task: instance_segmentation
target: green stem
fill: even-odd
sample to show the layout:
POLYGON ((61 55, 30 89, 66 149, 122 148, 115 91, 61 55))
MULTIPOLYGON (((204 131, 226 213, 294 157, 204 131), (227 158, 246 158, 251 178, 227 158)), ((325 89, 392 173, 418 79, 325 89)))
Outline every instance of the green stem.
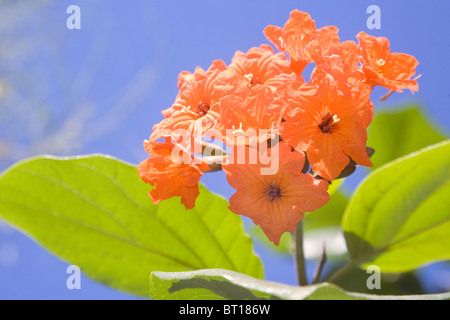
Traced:
POLYGON ((301 220, 297 225, 297 229, 295 233, 295 259, 297 271, 298 282, 299 286, 303 286, 308 285, 308 283, 306 275, 306 266, 304 254, 303 249, 303 224, 301 220))
POLYGON ((318 260, 318 261, 314 275, 312 284, 316 284, 320 282, 321 277, 323 270, 324 267, 327 260, 325 244, 324 243, 322 253, 318 260))

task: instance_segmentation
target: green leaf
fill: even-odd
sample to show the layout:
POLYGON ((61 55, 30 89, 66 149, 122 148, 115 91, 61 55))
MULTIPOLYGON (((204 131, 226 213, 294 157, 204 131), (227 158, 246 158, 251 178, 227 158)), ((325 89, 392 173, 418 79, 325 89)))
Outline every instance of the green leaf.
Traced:
POLYGON ((333 284, 323 283, 316 285, 300 287, 256 279, 252 277, 231 271, 218 269, 209 269, 190 272, 153 272, 150 279, 151 294, 153 299, 158 300, 446 300, 450 299, 450 293, 430 295, 396 296, 386 296, 354 293, 346 291, 333 284))
POLYGON ((367 282, 372 273, 367 273, 367 271, 359 268, 354 268, 348 273, 334 283, 336 285, 346 290, 354 292, 371 294, 375 291, 378 295, 394 295, 419 294, 423 293, 423 289, 417 276, 415 271, 401 273, 380 273, 378 280, 379 280, 379 289, 375 290, 368 287, 367 282))
POLYGON ((405 108, 382 112, 377 114, 369 127, 367 145, 375 149, 375 152, 371 159, 374 169, 378 167, 400 157, 421 149, 425 147, 442 141, 447 139, 446 135, 439 130, 435 126, 424 114, 419 106, 410 106, 405 108))
POLYGON ((450 259, 450 139, 439 144, 431 146, 420 151, 399 159, 373 172, 358 187, 347 208, 343 220, 343 225, 348 249, 352 258, 354 265, 366 265, 373 264, 379 266, 382 272, 405 272, 434 261, 450 259))
POLYGON ((48 157, 39 157, 16 164, 0 176, 0 217, 20 229, 62 259, 79 266, 84 273, 93 279, 118 289, 138 295, 149 296, 148 280, 152 271, 186 271, 207 268, 225 268, 263 278, 262 262, 254 253, 251 239, 244 233, 242 219, 228 210, 228 202, 201 186, 195 209, 185 210, 178 198, 164 201, 157 205, 153 204, 148 196, 149 186, 140 181, 135 167, 112 158, 97 155, 85 157, 60 159, 48 157))

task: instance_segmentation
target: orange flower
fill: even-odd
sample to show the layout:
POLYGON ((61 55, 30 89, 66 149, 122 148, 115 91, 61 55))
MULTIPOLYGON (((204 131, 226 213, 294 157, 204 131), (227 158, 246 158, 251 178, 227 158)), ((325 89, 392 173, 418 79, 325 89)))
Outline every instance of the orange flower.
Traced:
POLYGON ((360 82, 365 81, 366 77, 362 69, 358 64, 361 59, 360 49, 356 42, 352 41, 344 41, 344 42, 331 46, 326 54, 322 52, 314 54, 314 59, 317 66, 315 71, 317 72, 320 70, 329 74, 340 84, 350 87, 356 85, 360 82))
POLYGON ((214 125, 217 117, 216 109, 221 98, 230 93, 237 94, 238 88, 234 78, 230 77, 224 78, 222 72, 228 69, 224 62, 220 60, 215 60, 209 69, 205 72, 202 68, 197 67, 194 73, 182 72, 179 76, 178 86, 180 90, 173 105, 162 112, 166 119, 162 120, 158 125, 154 126, 154 130, 151 139, 153 141, 162 136, 179 129, 193 132, 193 128, 200 123, 203 133, 214 125))
POLYGON ((294 80, 296 79, 295 75, 289 73, 290 64, 286 56, 282 53, 275 54, 271 46, 263 44, 259 47, 253 47, 246 53, 239 51, 236 52, 229 67, 228 71, 231 76, 239 75, 241 83, 240 87, 247 87, 250 89, 257 85, 266 85, 276 90, 277 87, 286 85, 289 80, 294 80))
MULTIPOLYGON (((311 81, 316 85, 316 93, 312 95, 302 95, 293 90, 289 91, 286 98, 289 106, 283 117, 285 121, 280 124, 280 135, 282 139, 290 144, 296 151, 305 151, 314 172, 329 181, 335 180, 350 161, 350 158, 360 165, 372 166, 366 151, 366 143, 367 137, 366 128, 370 123, 373 117, 373 106, 369 98, 371 91, 370 86, 362 84, 352 87, 349 93, 345 94, 339 89, 340 85, 331 75, 320 72, 315 72, 311 81)), ((302 86, 311 86, 307 84, 302 86)))
POLYGON ((361 48, 363 69, 367 77, 367 82, 372 86, 379 85, 391 90, 402 92, 402 89, 408 89, 413 92, 418 90, 418 85, 417 81, 411 79, 415 74, 417 65, 419 64, 415 57, 404 53, 391 53, 389 46, 389 40, 384 37, 376 37, 368 35, 361 31, 357 36, 361 48))
MULTIPOLYGON (((296 225, 303 217, 303 212, 311 212, 326 204, 329 199, 327 191, 328 185, 327 181, 315 179, 309 174, 305 174, 301 172, 305 161, 303 153, 293 151, 285 142, 279 142, 279 168, 276 174, 268 175, 261 175, 260 169, 264 167, 259 160, 256 164, 224 164, 223 169, 231 186, 237 190, 230 198, 230 211, 251 218, 255 224, 260 225, 265 234, 274 244, 278 245, 281 235, 285 232, 292 232, 296 230, 296 225)), ((258 154, 256 150, 246 147, 246 152, 253 152, 258 154)))
POLYGON ((277 133, 277 128, 281 121, 283 111, 285 107, 281 102, 275 93, 272 92, 270 88, 264 85, 260 85, 253 88, 245 99, 238 96, 230 95, 222 99, 219 105, 219 113, 220 115, 214 128, 220 130, 223 136, 232 141, 224 140, 230 146, 234 143, 239 143, 239 141, 244 141, 248 144, 250 140, 234 140, 234 137, 243 136, 251 138, 259 137, 260 133, 267 141, 268 137, 273 138, 277 133), (267 130, 263 133, 261 129, 267 130))
POLYGON ((149 193, 151 200, 156 204, 163 200, 177 196, 181 196, 181 202, 187 210, 195 207, 195 201, 199 193, 198 184, 203 172, 209 171, 209 167, 205 162, 198 165, 194 164, 194 160, 192 156, 181 148, 177 154, 178 158, 172 155, 175 145, 169 138, 165 138, 165 142, 151 142, 147 140, 144 143, 144 147, 151 157, 141 162, 137 169, 140 178, 145 182, 155 187, 149 193))
POLYGON ((312 55, 319 51, 324 53, 328 52, 330 46, 339 43, 338 30, 336 27, 332 26, 325 27, 318 30, 316 28, 315 21, 311 19, 310 15, 304 12, 297 10, 293 10, 290 14, 290 18, 288 19, 283 28, 270 25, 264 29, 264 33, 268 40, 272 42, 278 50, 286 52, 289 55, 291 64, 290 71, 295 73, 300 76, 306 66, 313 61, 312 55))

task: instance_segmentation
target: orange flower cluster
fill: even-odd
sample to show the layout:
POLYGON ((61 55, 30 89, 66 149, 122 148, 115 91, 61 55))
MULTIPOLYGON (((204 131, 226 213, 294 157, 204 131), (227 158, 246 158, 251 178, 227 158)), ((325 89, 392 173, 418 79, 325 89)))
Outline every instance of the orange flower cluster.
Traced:
POLYGON ((137 167, 142 180, 155 187, 149 192, 153 203, 179 195, 182 203, 187 209, 193 208, 199 192, 198 184, 203 172, 223 169, 230 185, 238 191, 230 197, 230 210, 237 214, 247 216, 260 226, 271 241, 278 245, 282 233, 294 231, 304 212, 311 212, 326 204, 329 199, 327 191, 329 183, 338 178, 347 166, 356 164, 372 166, 366 147, 367 129, 373 118, 373 106, 370 97, 373 86, 382 86, 391 91, 418 90, 417 80, 413 79, 418 62, 413 56, 402 53, 391 53, 388 39, 381 37, 373 37, 361 31, 356 37, 358 41, 340 41, 337 27, 329 26, 318 29, 309 14, 294 9, 284 27, 268 26, 263 32, 279 53, 266 43, 245 52, 237 51, 229 65, 220 60, 215 60, 206 71, 198 66, 194 73, 182 72, 178 79, 179 92, 172 106, 162 112, 164 119, 153 127, 153 132, 143 145, 150 156, 137 167), (232 150, 230 154, 216 146, 206 145, 202 140, 204 136, 218 140, 232 150), (304 68, 312 62, 316 65, 307 83, 304 79, 304 68), (269 153, 272 160, 277 159, 275 170, 268 164, 269 153))

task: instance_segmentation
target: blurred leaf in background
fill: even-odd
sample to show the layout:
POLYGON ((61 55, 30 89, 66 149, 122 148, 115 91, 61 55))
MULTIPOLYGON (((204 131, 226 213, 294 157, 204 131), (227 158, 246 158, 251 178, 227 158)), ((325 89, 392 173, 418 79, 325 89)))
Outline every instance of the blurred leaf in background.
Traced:
POLYGON ((450 259, 450 196, 450 139, 393 161, 370 174, 357 189, 345 211, 342 225, 345 233, 347 244, 354 266, 360 265, 367 266, 373 264, 378 266, 385 272, 403 272, 410 271, 424 264, 450 259))
POLYGON ((384 111, 376 113, 373 121, 369 127, 367 145, 375 149, 375 153, 371 158, 372 163, 374 164, 373 169, 400 157, 428 146, 442 141, 447 138, 445 134, 430 121, 423 111, 423 108, 417 105, 408 105, 410 106, 399 107, 389 111, 384 111))

